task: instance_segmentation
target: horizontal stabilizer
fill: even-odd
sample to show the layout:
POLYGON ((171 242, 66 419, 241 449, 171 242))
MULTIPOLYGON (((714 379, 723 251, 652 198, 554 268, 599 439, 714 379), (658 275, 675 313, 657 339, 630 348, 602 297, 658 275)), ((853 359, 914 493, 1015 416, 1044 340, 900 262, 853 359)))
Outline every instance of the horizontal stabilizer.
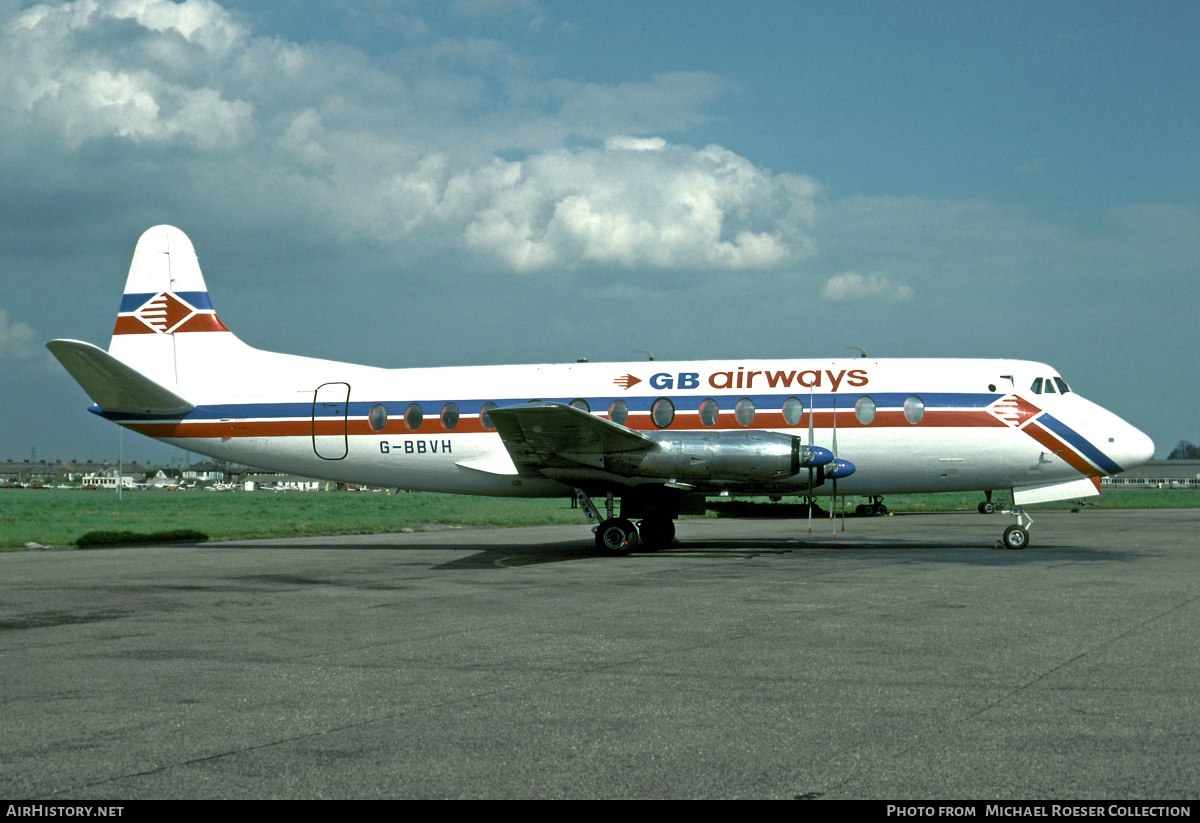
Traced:
POLYGON ((66 340, 54 340, 45 345, 102 411, 169 415, 182 414, 194 409, 195 405, 155 382, 96 346, 82 341, 66 340))

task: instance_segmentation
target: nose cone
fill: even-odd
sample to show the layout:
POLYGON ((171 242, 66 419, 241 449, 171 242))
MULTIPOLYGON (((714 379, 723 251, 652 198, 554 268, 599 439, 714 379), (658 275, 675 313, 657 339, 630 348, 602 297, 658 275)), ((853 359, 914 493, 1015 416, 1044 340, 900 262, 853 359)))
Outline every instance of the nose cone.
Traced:
POLYGON ((1151 459, 1154 453, 1154 444, 1149 436, 1129 424, 1125 424, 1122 431, 1113 438, 1112 450, 1114 458, 1121 467, 1126 470, 1142 465, 1151 459))
POLYGON ((1091 461, 1107 474, 1112 475, 1140 466, 1152 458, 1154 453, 1154 445, 1150 437, 1114 413, 1081 398, 1074 397, 1072 411, 1078 410, 1079 418, 1071 417, 1079 426, 1078 432, 1085 438, 1082 451, 1086 453, 1088 444, 1094 449, 1088 456, 1091 461))

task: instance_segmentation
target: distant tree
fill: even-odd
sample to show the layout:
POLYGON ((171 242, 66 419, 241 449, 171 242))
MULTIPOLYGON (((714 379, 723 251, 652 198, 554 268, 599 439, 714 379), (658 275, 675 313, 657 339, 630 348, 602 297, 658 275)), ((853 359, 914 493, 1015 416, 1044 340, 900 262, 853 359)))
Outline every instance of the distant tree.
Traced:
POLYGON ((1190 442, 1182 439, 1168 456, 1168 459, 1200 459, 1200 448, 1190 442))

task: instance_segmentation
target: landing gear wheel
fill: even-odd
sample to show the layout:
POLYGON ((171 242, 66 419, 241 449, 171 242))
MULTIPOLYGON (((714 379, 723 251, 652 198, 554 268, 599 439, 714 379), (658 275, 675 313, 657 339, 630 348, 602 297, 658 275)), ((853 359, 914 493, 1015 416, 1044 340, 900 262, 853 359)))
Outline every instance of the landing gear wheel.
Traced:
POLYGON ((871 508, 871 512, 873 516, 886 516, 889 512, 888 508, 882 503, 876 503, 871 508))
POLYGON ((675 533, 674 523, 669 518, 661 517, 647 517, 642 520, 639 526, 638 533, 640 541, 647 548, 653 550, 668 547, 674 539, 675 533))
POLYGON ((1022 550, 1026 548, 1029 542, 1029 532, 1024 528, 1017 525, 1013 525, 1004 530, 1003 537, 1003 542, 1006 547, 1011 550, 1022 550))
POLYGON ((637 532, 632 522, 624 518, 612 518, 602 522, 596 532, 596 545, 600 550, 611 554, 622 555, 630 553, 633 549, 637 538, 637 532))
POLYGON ((990 501, 984 501, 979 503, 978 508, 979 513, 984 514, 991 514, 995 512, 996 508, 996 504, 990 501))

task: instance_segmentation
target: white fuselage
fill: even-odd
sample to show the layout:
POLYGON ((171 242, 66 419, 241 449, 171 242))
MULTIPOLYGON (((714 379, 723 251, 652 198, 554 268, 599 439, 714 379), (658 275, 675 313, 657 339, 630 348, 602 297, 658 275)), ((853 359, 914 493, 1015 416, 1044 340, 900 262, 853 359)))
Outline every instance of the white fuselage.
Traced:
POLYGON ((217 318, 190 239, 174 226, 155 226, 138 239, 108 352, 82 341, 60 340, 46 344, 97 404, 92 411, 145 434, 206 455, 316 478, 417 490, 516 496, 616 493, 635 488, 644 501, 662 492, 821 493, 872 494, 1013 488, 1017 504, 1098 493, 1098 479, 1149 459, 1154 446, 1142 432, 1072 392, 1050 366, 1029 361, 952 359, 738 360, 386 369, 266 352, 245 345, 217 318), (505 408, 491 421, 489 409, 505 408))
MULTIPOLYGON (((1149 439, 1116 416, 1072 392, 1032 393, 1033 381, 1057 377, 1052 367, 1029 361, 947 359, 648 362, 407 369, 383 369, 262 352, 238 344, 236 360, 209 355, 191 365, 178 393, 203 400, 183 419, 157 420, 110 414, 130 428, 196 452, 265 468, 340 481, 417 490, 508 496, 558 496, 572 493, 562 482, 519 476, 498 434, 486 425, 485 403, 501 407, 536 401, 583 404, 593 414, 645 432, 777 431, 797 436, 806 444, 833 449, 856 466, 855 474, 838 482, 839 494, 873 494, 991 489, 1050 484, 1103 475, 1146 458, 1149 439), (671 419, 660 402, 657 424, 652 409, 663 398, 675 409, 671 419)), ((710 490, 785 492, 807 485, 807 472, 791 483, 778 482, 751 489, 742 484, 715 484, 710 490)), ((829 483, 815 492, 830 493, 829 483)))

